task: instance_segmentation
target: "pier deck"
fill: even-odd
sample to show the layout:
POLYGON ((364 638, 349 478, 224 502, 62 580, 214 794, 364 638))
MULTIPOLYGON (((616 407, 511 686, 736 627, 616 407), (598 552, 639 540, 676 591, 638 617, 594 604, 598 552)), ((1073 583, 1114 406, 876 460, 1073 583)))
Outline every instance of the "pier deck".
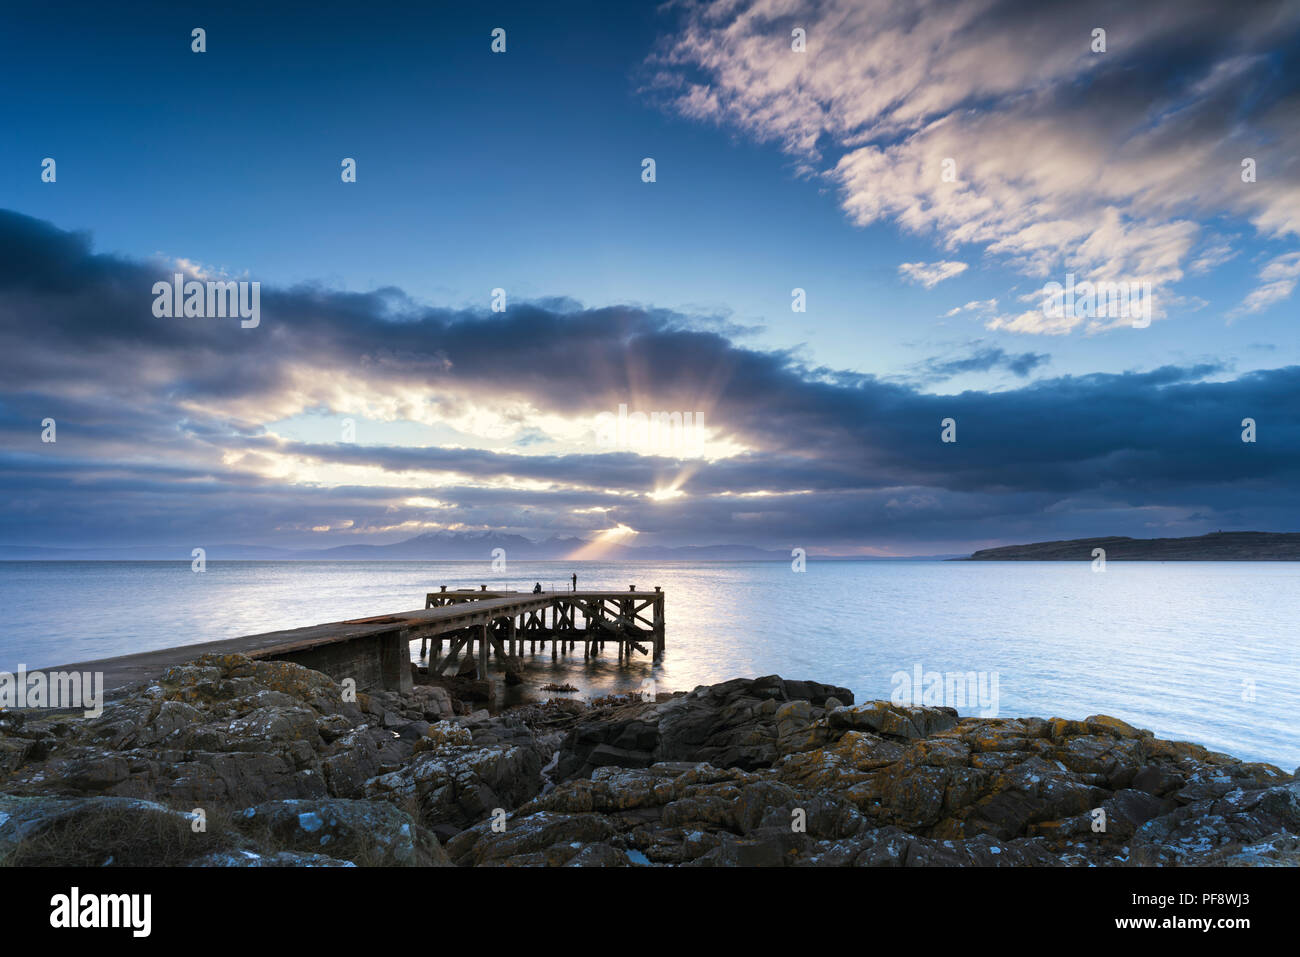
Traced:
POLYGON ((440 674, 455 659, 476 652, 479 676, 487 675, 492 654, 500 666, 516 667, 527 644, 533 650, 550 642, 552 656, 583 646, 585 657, 600 654, 609 643, 615 645, 621 661, 636 652, 658 658, 664 652, 664 592, 657 588, 652 591, 579 591, 538 593, 463 589, 450 591, 445 587, 427 594, 424 609, 315 625, 78 663, 42 671, 102 671, 107 693, 155 677, 170 667, 209 653, 239 653, 255 658, 294 661, 339 679, 353 678, 359 690, 377 687, 408 691, 411 686, 410 641, 420 639, 422 661, 431 645, 430 674, 440 674))

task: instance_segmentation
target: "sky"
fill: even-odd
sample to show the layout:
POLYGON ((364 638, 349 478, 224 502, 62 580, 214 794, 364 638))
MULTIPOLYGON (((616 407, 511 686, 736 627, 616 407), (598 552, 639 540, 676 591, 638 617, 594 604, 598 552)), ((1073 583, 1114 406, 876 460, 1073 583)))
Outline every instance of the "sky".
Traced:
POLYGON ((483 530, 660 545, 736 543, 834 554, 923 555, 1025 541, 1120 534, 1148 537, 1233 529, 1300 531, 1300 338, 1296 331, 1300 246, 1300 5, 1251 3, 791 2, 659 4, 315 5, 308 14, 240 5, 136 4, 127 12, 64 3, 5 10, 0 53, 0 545, 107 546, 243 543, 303 548, 396 541, 426 532, 483 530), (156 314, 155 282, 258 282, 260 321, 156 314), (1045 287, 1128 282, 1149 292, 1147 318, 1044 305, 1045 287), (641 434, 635 415, 678 412, 689 429, 641 434))

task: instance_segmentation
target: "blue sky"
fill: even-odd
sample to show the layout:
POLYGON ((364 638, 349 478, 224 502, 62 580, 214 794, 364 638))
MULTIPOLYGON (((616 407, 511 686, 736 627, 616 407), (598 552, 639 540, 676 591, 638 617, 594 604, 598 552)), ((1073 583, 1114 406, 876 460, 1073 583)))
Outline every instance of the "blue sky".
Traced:
MULTIPOLYGON (((301 301, 399 288, 406 298, 381 309, 390 323, 485 321, 492 288, 558 315, 627 306, 650 337, 688 326, 750 356, 784 357, 804 387, 868 377, 925 406, 927 397, 1073 391, 1076 378, 1190 368, 1206 386, 1296 365, 1297 183, 1296 15, 1280 3, 1224 13, 1211 4, 1153 4, 1139 17, 1122 4, 1094 3, 1072 13, 999 2, 982 11, 956 3, 918 4, 914 17, 874 4, 749 5, 497 4, 467 12, 332 4, 288 16, 264 7, 12 10, 0 43, 0 208, 88 237, 85 256, 111 256, 129 271, 182 261, 198 273, 249 279, 301 301), (1062 328, 1036 316, 1035 290, 1073 270, 1096 279, 1153 281, 1158 311, 1148 329, 1084 321, 1062 328), (929 167, 952 155, 960 182, 945 193, 929 167), (1109 24, 1107 52, 1089 51, 1090 29, 1109 24), (929 285, 915 278, 946 262, 957 274, 929 285), (789 50, 791 24, 808 29, 808 51, 789 50), (1242 184, 1237 164, 1256 157, 1259 181, 1242 184), (190 29, 207 29, 207 53, 190 52, 190 29), (341 158, 357 159, 357 183, 340 182, 341 158), (492 28, 507 29, 507 52, 490 52, 492 28), (57 159, 57 183, 41 182, 40 161, 57 159), (807 312, 791 312, 791 288, 807 290, 807 312), (641 159, 655 158, 657 182, 641 182, 641 159)), ((616 406, 617 389, 582 409, 553 398, 592 383, 580 362, 537 387, 511 430, 428 409, 412 416, 377 382, 351 385, 374 401, 363 411, 340 396, 277 393, 260 417, 234 400, 239 377, 233 369, 206 427, 285 441, 328 442, 342 416, 362 417, 361 445, 450 445, 573 456, 593 453, 563 425, 616 406)), ((619 519, 655 541, 810 541, 904 552, 1049 534, 1056 520, 999 528, 996 509, 947 535, 865 523, 838 539, 793 502, 766 534, 718 513, 700 532, 639 513, 619 519)), ((330 544, 341 535, 386 541, 446 520, 387 525, 358 517, 344 534, 335 518, 260 521, 263 541, 330 544)), ((518 502, 473 512, 465 527, 585 533, 600 530, 518 502)), ((751 433, 728 437, 731 421, 711 419, 728 455, 813 455, 751 433)), ((132 542, 201 534, 249 535, 251 528, 201 528, 159 517, 133 528, 132 542)), ((50 375, 12 388, 5 407, 19 420, 43 390, 67 398, 50 375)), ((1176 532, 1223 520, 1223 502, 1181 502, 1176 532)), ((127 400, 143 407, 197 389, 192 370, 127 400)), ((908 475, 877 476, 837 485, 844 495, 907 489, 908 475)), ((112 539, 110 522, 88 519, 53 536, 62 542, 112 539)), ((297 357, 324 377, 349 366, 345 348, 297 357)), ((1145 523, 1116 517, 1134 502, 1109 501, 1104 534, 1141 530, 1145 523)), ((0 540, 35 543, 41 531, 11 514, 0 540)), ((711 382, 693 401, 725 413, 727 385, 711 382)), ((485 409, 494 386, 487 374, 460 397, 485 409)), ((147 464, 196 465, 201 453, 178 449, 147 464)), ((20 490, 41 483, 26 458, 11 473, 20 490)), ((288 484, 338 485, 315 468, 297 472, 288 484)), ((653 367, 627 389, 659 400, 653 367)), ((1043 488, 1045 516, 1072 509, 1043 488)), ((1248 517, 1291 528, 1292 511, 1248 517)), ((773 395, 772 431, 790 411, 773 395)), ((232 481, 205 458, 212 482, 232 481)), ((287 474, 263 462, 262 481, 287 474)), ((769 494, 807 493, 776 482, 769 494)))

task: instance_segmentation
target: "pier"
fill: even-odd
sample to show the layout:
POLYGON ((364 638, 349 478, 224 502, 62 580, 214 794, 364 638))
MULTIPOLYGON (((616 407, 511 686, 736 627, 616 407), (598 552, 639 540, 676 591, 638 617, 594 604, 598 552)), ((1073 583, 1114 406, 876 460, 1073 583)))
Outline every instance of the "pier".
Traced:
POLYGON ((104 690, 112 692, 139 681, 155 679, 168 668, 207 654, 243 654, 255 659, 292 661, 329 675, 333 680, 354 679, 358 691, 379 688, 408 691, 412 686, 410 642, 421 640, 420 659, 429 657, 429 674, 440 675, 452 662, 474 654, 479 675, 486 676, 493 658, 502 669, 521 668, 524 656, 549 647, 552 658, 583 648, 584 659, 607 653, 611 645, 621 662, 636 653, 660 659, 665 647, 664 592, 657 586, 651 591, 577 591, 537 593, 443 587, 426 595, 424 609, 315 625, 40 669, 104 673, 104 690))
POLYGON ((634 651, 660 659, 664 649, 664 594, 660 588, 638 593, 632 585, 628 592, 596 591, 523 593, 465 589, 449 592, 444 585, 440 591, 426 594, 426 609, 457 609, 440 621, 438 630, 422 628, 420 659, 425 660, 431 641, 434 653, 428 664, 430 675, 441 674, 452 660, 477 648, 480 675, 487 674, 489 655, 494 653, 501 664, 520 658, 526 646, 531 654, 549 642, 552 659, 581 645, 586 659, 601 654, 610 643, 616 648, 619 660, 628 660, 634 651), (444 656, 444 641, 449 645, 444 656))

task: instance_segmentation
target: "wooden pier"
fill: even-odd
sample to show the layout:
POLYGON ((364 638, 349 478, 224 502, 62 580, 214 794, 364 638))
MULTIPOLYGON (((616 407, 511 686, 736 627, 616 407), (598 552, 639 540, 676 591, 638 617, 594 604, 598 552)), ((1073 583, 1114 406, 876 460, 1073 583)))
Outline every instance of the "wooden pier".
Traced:
POLYGON ((533 652, 549 643, 552 658, 583 646, 584 659, 600 655, 612 644, 622 662, 636 653, 661 658, 665 646, 664 609, 665 594, 658 586, 652 591, 608 591, 532 592, 490 591, 486 588, 449 590, 444 586, 427 594, 423 609, 188 645, 43 669, 103 672, 105 691, 113 692, 139 681, 157 679, 167 668, 209 653, 243 654, 253 658, 294 661, 340 681, 351 678, 359 690, 379 687, 403 691, 412 688, 410 641, 420 639, 422 661, 433 644, 430 674, 440 674, 456 657, 476 653, 480 677, 488 673, 491 657, 508 670, 520 666, 526 648, 533 652))
POLYGON ((477 648, 479 674, 487 673, 490 655, 494 653, 499 664, 517 661, 527 648, 531 654, 549 644, 552 659, 581 645, 585 659, 597 656, 613 645, 620 661, 629 660, 634 651, 659 660, 665 648, 664 594, 658 586, 651 592, 638 592, 631 585, 628 592, 592 591, 526 593, 465 589, 450 591, 443 585, 440 591, 426 594, 426 609, 454 609, 433 628, 421 627, 420 659, 426 659, 431 641, 434 655, 429 661, 429 674, 441 674, 451 661, 477 648))

